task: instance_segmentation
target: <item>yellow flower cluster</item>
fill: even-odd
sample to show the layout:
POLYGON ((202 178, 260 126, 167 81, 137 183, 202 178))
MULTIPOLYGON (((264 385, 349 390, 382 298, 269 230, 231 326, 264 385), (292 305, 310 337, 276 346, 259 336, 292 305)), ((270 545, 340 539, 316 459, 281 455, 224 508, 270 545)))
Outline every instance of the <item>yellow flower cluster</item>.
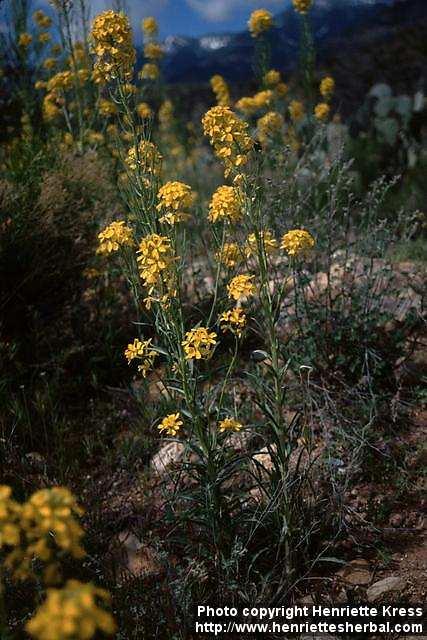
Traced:
POLYGON ((220 315, 219 319, 220 327, 223 332, 230 331, 235 334, 239 337, 241 337, 244 327, 245 329, 247 319, 243 309, 240 307, 235 307, 232 309, 224 312, 220 315))
POLYGON ((320 103, 315 106, 314 113, 316 119, 321 121, 325 121, 328 117, 330 113, 330 106, 326 103, 320 103))
POLYGON ((159 60, 164 56, 164 51, 162 47, 159 43, 155 42, 149 42, 144 45, 144 55, 147 59, 152 60, 159 60))
POLYGON ((242 202, 240 192, 238 188, 232 186, 222 185, 214 193, 210 202, 208 218, 211 222, 215 222, 218 220, 225 220, 232 223, 239 221, 242 217, 242 202))
POLYGON ((239 119, 229 107, 217 106, 210 109, 203 117, 202 122, 205 135, 209 136, 211 145, 213 146, 215 155, 224 163, 227 176, 233 167, 237 167, 246 163, 248 159, 248 155, 253 146, 253 141, 247 133, 248 128, 248 124, 239 119))
POLYGON ((293 4, 294 8, 298 13, 302 14, 306 14, 310 9, 312 5, 313 0, 293 0, 293 4))
POLYGON ((74 82, 74 76, 70 71, 66 70, 57 73, 48 80, 47 87, 48 92, 60 90, 66 90, 72 87, 74 82))
POLYGON ((253 11, 249 19, 248 24, 249 30, 252 36, 253 37, 257 37, 261 34, 269 30, 273 25, 273 16, 268 10, 264 9, 260 9, 253 11))
POLYGON ((112 221, 103 231, 98 234, 99 246, 96 253, 103 254, 108 254, 117 251, 124 246, 132 246, 134 242, 132 229, 125 225, 125 221, 112 221))
POLYGON ((229 88, 224 78, 220 75, 215 75, 211 78, 210 83, 211 87, 216 97, 217 103, 220 106, 230 106, 231 101, 230 97, 229 88))
POLYGON ((158 204, 156 208, 160 212, 164 212, 164 214, 160 219, 161 222, 166 222, 173 225, 189 217, 188 209, 193 205, 194 195, 190 186, 181 182, 175 181, 173 182, 168 182, 159 189, 158 194, 158 204))
POLYGON ((166 416, 158 426, 158 430, 162 433, 165 431, 167 435, 174 436, 176 435, 183 423, 179 412, 166 416))
POLYGON ((175 258, 170 239, 165 236, 161 236, 157 234, 152 234, 143 238, 139 245, 138 255, 137 260, 143 284, 148 288, 150 295, 156 285, 167 283, 170 279, 170 269, 175 258))
POLYGON ((81 545, 83 531, 75 517, 83 514, 71 492, 63 487, 56 487, 35 492, 28 501, 20 506, 10 498, 10 491, 8 487, 0 487, 0 540, 3 545, 13 546, 12 550, 7 554, 4 563, 5 567, 13 571, 15 579, 25 579, 32 576, 32 561, 37 558, 45 563, 45 580, 49 581, 55 578, 57 574, 57 566, 55 560, 55 556, 58 550, 69 553, 76 558, 84 557, 84 550, 81 545), (9 523, 4 522, 4 518, 10 518, 9 523))
POLYGON ((281 246, 291 257, 295 257, 306 254, 308 252, 314 247, 315 242, 310 233, 305 230, 300 229, 296 229, 290 231, 283 235, 281 246))
POLYGON ((217 252, 215 256, 218 261, 219 262, 227 267, 232 268, 234 267, 243 260, 243 255, 241 249, 237 243, 232 242, 230 243, 224 243, 221 249, 217 252))
POLYGON ((224 432, 229 431, 234 432, 238 432, 244 427, 241 423, 236 420, 232 418, 226 418, 219 422, 218 427, 220 432, 224 432))
POLYGON ((283 128, 284 124, 284 120, 283 116, 279 113, 274 111, 270 111, 262 117, 258 119, 257 123, 258 137, 259 141, 264 144, 271 138, 277 135, 283 128))
POLYGON ((56 118, 60 113, 60 107, 64 104, 64 100, 60 98, 58 94, 54 91, 49 93, 44 97, 43 102, 43 115, 46 121, 50 121, 56 118))
POLYGON ((264 76, 264 84, 268 86, 269 87, 274 87, 280 83, 281 81, 281 75, 279 71, 272 69, 268 71, 267 71, 264 76))
POLYGON ((20 47, 26 48, 31 44, 33 39, 31 34, 27 33, 28 32, 24 32, 20 34, 18 39, 18 43, 20 47))
POLYGON ((156 21, 154 17, 148 17, 144 19, 143 18, 141 25, 143 31, 146 36, 152 36, 150 37, 157 35, 158 31, 158 26, 156 21))
POLYGON ((157 352, 152 349, 151 344, 151 339, 145 341, 141 341, 135 337, 134 342, 129 344, 124 354, 129 364, 134 360, 141 361, 141 364, 138 365, 138 370, 143 376, 145 378, 150 368, 152 368, 157 352))
POLYGON ((42 64, 43 68, 47 70, 51 70, 54 69, 57 63, 57 62, 56 58, 50 57, 49 57, 45 59, 42 64))
POLYGON ((147 140, 142 140, 139 144, 137 148, 133 147, 129 149, 126 159, 126 163, 129 168, 135 171, 138 169, 144 174, 157 175, 161 172, 162 157, 157 148, 154 144, 147 140))
POLYGON ((116 628, 112 615, 99 606, 99 604, 109 602, 110 597, 106 591, 91 584, 82 583, 76 580, 68 580, 63 589, 49 589, 44 603, 40 606, 35 615, 26 625, 26 631, 37 640, 89 640, 94 637, 98 630, 108 635, 115 634, 116 628))
POLYGON ((244 97, 239 100, 236 104, 236 108, 241 111, 247 115, 251 115, 255 113, 261 109, 268 107, 271 103, 273 99, 274 95, 272 90, 268 89, 259 92, 252 97, 244 97))
POLYGON ((329 76, 323 78, 320 84, 319 91, 320 89, 320 94, 327 100, 329 100, 332 96, 334 92, 335 88, 335 82, 333 78, 329 76))
POLYGON ((152 110, 150 106, 145 102, 141 102, 136 106, 136 110, 140 118, 144 120, 144 119, 148 119, 152 117, 152 110))
POLYGON ((51 39, 51 35, 47 32, 43 32, 39 34, 38 39, 39 43, 43 44, 47 44, 51 39))
POLYGON ((157 65, 153 63, 145 63, 139 73, 139 78, 142 80, 149 80, 156 81, 159 76, 159 69, 157 65))
POLYGON ((108 99, 101 98, 99 101, 98 106, 100 114, 105 117, 112 116, 116 114, 117 112, 117 108, 115 104, 110 100, 106 100, 108 99))
POLYGON ((236 301, 240 301, 244 299, 254 295, 255 291, 255 286, 252 281, 254 277, 246 274, 242 274, 234 277, 227 286, 228 296, 236 301))
POLYGON ((91 34, 93 45, 93 50, 97 58, 95 65, 95 70, 100 76, 106 80, 119 76, 127 78, 131 76, 136 57, 135 50, 132 44, 132 32, 129 19, 122 13, 109 10, 101 13, 94 20, 92 26, 91 34))
POLYGON ((33 15, 33 19, 39 28, 49 29, 52 24, 52 21, 50 17, 45 14, 42 10, 36 10, 33 15))
POLYGON ((216 345, 217 341, 217 334, 214 332, 210 332, 206 327, 198 327, 192 329, 186 333, 185 339, 181 342, 185 353, 185 358, 188 360, 197 359, 195 360, 204 359, 208 359, 212 354, 212 347, 216 345))
POLYGON ((304 106, 302 102, 295 100, 291 101, 291 102, 289 106, 289 111, 291 118, 294 122, 297 122, 303 118, 305 113, 304 106))
MULTIPOLYGON (((270 230, 260 231, 259 238, 260 242, 266 254, 271 254, 275 252, 278 248, 278 243, 276 239, 270 230)), ((248 237, 246 243, 246 253, 247 257, 255 256, 258 252, 258 246, 257 239, 255 233, 251 233, 248 237)))

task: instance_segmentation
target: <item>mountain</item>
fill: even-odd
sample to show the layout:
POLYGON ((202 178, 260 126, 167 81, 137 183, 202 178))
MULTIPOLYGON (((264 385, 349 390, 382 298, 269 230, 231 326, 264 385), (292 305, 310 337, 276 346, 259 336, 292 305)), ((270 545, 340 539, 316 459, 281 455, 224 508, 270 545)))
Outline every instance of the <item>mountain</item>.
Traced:
MULTIPOLYGON (((374 82, 385 81, 398 86, 399 90, 415 90, 417 82, 425 81, 427 54, 427 0, 316 0, 310 14, 316 51, 318 68, 337 74, 337 82, 343 81, 345 87, 344 106, 354 94, 369 89, 374 82), (356 83, 360 89, 351 88, 356 83)), ((254 40, 247 31, 239 33, 224 33, 207 35, 200 38, 170 37, 165 42, 166 53, 163 69, 167 83, 204 84, 217 72, 233 83, 241 84, 249 81, 253 74, 254 40)), ((289 7, 275 17, 275 26, 269 34, 272 66, 279 69, 288 77, 297 67, 299 40, 299 16, 289 7)))

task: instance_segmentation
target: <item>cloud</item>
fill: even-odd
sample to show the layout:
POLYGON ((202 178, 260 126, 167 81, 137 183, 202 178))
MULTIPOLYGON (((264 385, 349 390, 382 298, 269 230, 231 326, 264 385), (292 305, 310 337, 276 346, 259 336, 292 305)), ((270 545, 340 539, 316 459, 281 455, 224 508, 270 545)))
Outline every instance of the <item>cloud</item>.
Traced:
MULTIPOLYGON (((251 11, 255 6, 259 4, 259 0, 186 0, 188 6, 196 11, 206 20, 210 22, 224 22, 233 16, 237 10, 246 8, 251 11)), ((283 0, 264 0, 263 5, 267 8, 283 5, 283 0)))

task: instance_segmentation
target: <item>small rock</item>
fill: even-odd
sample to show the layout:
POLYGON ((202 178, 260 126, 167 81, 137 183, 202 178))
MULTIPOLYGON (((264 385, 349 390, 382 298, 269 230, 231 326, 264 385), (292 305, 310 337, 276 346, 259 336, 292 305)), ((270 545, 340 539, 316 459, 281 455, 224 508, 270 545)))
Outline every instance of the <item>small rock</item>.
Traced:
POLYGON ((368 585, 371 581, 372 577, 369 564, 365 559, 361 558, 352 561, 342 569, 338 571, 336 575, 340 577, 345 583, 356 586, 368 585))
POLYGON ((181 460, 186 446, 182 443, 172 441, 162 445, 158 452, 153 457, 151 461, 151 469, 159 475, 164 474, 169 466, 181 460))
POLYGON ((377 600, 382 596, 391 592, 397 591, 401 591, 405 587, 406 583, 405 579, 399 576, 389 576, 373 584, 367 591, 367 598, 369 602, 373 602, 377 600))

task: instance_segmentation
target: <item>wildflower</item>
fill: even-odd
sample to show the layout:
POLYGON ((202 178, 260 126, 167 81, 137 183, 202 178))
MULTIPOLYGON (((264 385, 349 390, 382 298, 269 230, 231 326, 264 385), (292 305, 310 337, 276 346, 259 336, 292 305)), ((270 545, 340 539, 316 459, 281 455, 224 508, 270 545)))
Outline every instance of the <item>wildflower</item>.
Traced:
POLYGON ((4 485, 0 485, 0 550, 5 546, 18 546, 21 538, 20 533, 19 516, 20 518, 20 505, 11 498, 12 492, 11 487, 4 485))
POLYGON ((109 10, 101 13, 94 20, 92 26, 91 35, 93 46, 93 50, 97 58, 95 65, 95 71, 103 78, 107 80, 122 74, 126 78, 131 76, 136 57, 135 50, 132 44, 132 31, 128 18, 122 13, 109 10))
POLYGON ((20 34, 18 41, 19 46, 23 48, 27 48, 32 42, 33 39, 31 34, 27 33, 28 32, 24 32, 20 34))
POLYGON ((148 119, 152 117, 152 110, 149 105, 145 102, 142 102, 137 105, 136 110, 138 114, 141 119, 148 119))
POLYGON ((144 45, 144 55, 147 59, 152 60, 159 60, 164 56, 164 51, 161 45, 154 42, 150 42, 144 45))
POLYGON ((195 360, 204 359, 208 359, 212 354, 212 346, 215 346, 217 342, 217 334, 214 332, 210 332, 205 326, 192 329, 186 333, 185 340, 182 341, 182 346, 184 347, 185 357, 188 360, 197 359, 195 360))
POLYGON ((68 580, 62 589, 48 589, 46 600, 37 610, 33 618, 26 623, 26 631, 37 640, 88 640, 94 637, 98 630, 106 634, 111 635, 115 633, 116 627, 112 615, 103 609, 99 604, 109 602, 109 594, 104 590, 94 586, 90 583, 83 583, 76 580, 68 580))
POLYGON ((57 97, 55 93, 49 93, 44 97, 43 102, 43 115, 45 120, 49 122, 55 119, 60 113, 60 109, 57 103, 57 97))
POLYGON ((175 182, 168 182, 158 190, 158 198, 159 202, 156 208, 160 212, 166 212, 160 220, 162 222, 167 222, 172 225, 187 218, 189 215, 187 209, 191 208, 193 201, 193 194, 190 186, 177 181, 175 182))
POLYGON ((125 356, 129 364, 134 360, 141 361, 142 363, 138 365, 138 370, 143 376, 145 378, 149 369, 152 368, 157 352, 151 348, 151 339, 145 341, 141 341, 135 337, 133 343, 130 343, 125 351, 125 356))
POLYGON ((174 260, 174 255, 170 239, 165 236, 161 236, 157 234, 152 234, 142 238, 139 247, 137 260, 141 277, 145 286, 149 288, 150 293, 156 284, 163 283, 169 274, 169 271, 174 260))
POLYGON ((52 55, 57 56, 61 54, 62 50, 61 46, 57 43, 52 45, 51 50, 52 55))
POLYGON ((227 286, 228 296, 236 301, 239 301, 243 299, 254 295, 255 291, 255 286, 252 281, 254 276, 243 274, 234 277, 227 286))
POLYGON ((262 33, 268 31, 273 25, 273 16, 268 10, 264 9, 260 9, 253 11, 248 22, 249 31, 253 37, 257 37, 262 33))
POLYGON ((281 79, 281 75, 279 71, 272 69, 265 73, 264 78, 264 83, 269 87, 275 87, 280 83, 281 79))
POLYGON ((230 331, 235 334, 239 337, 241 337, 244 327, 245 329, 247 319, 245 313, 241 307, 236 307, 232 309, 224 312, 220 315, 219 319, 220 327, 223 332, 230 331))
POLYGON ((329 76, 324 78, 323 78, 320 84, 320 94, 327 100, 331 98, 334 92, 335 86, 335 82, 333 78, 329 76))
POLYGON ((278 112, 270 111, 262 117, 258 119, 257 123, 258 137, 259 141, 263 144, 267 142, 269 138, 274 137, 279 132, 280 132, 284 125, 284 120, 282 115, 278 112))
POLYGON ((238 263, 242 261, 243 257, 241 249, 237 243, 224 243, 223 247, 216 254, 216 259, 227 267, 231 268, 235 267, 238 263))
POLYGON ((153 63, 145 63, 139 73, 139 78, 142 80, 150 80, 155 81, 159 76, 159 69, 157 65, 153 63))
POLYGON ((153 36, 157 35, 158 31, 158 26, 156 21, 154 17, 148 17, 144 19, 143 18, 141 25, 142 29, 144 33, 145 34, 149 36, 153 36))
POLYGON ((126 159, 126 163, 129 168, 135 171, 139 169, 142 173, 147 174, 158 175, 161 170, 162 157, 154 144, 146 140, 142 140, 139 144, 137 148, 133 147, 129 149, 126 159))
POLYGON ((45 14, 42 10, 38 10, 34 12, 33 17, 34 22, 36 23, 38 27, 42 28, 47 29, 52 25, 52 21, 50 17, 45 14))
POLYGON ((179 411, 178 413, 170 414, 165 417, 162 421, 158 426, 158 430, 162 433, 162 432, 166 431, 167 435, 175 436, 183 424, 179 411))
POLYGON ((254 97, 245 97, 247 96, 241 98, 237 101, 235 105, 236 109, 249 116, 254 114, 258 110, 258 106, 255 101, 254 97))
POLYGON ((330 106, 326 103, 320 103, 318 104, 317 104, 314 111, 315 117, 318 120, 323 121, 327 119, 329 115, 330 111, 330 106))
POLYGON ((289 107, 289 111, 291 118, 294 122, 296 122, 302 119, 304 115, 304 106, 301 101, 294 100, 290 103, 289 107))
MULTIPOLYGON (((266 254, 272 254, 278 247, 278 243, 276 239, 270 230, 260 231, 259 238, 260 242, 266 254)), ((250 233, 247 239, 246 248, 246 253, 247 257, 255 256, 258 252, 258 246, 257 239, 255 233, 250 233)))
POLYGON ((97 251, 100 254, 108 254, 117 251, 124 246, 133 246, 133 231, 127 226, 126 226, 124 221, 112 221, 103 231, 98 234, 99 244, 97 251))
POLYGON ((294 9, 299 13, 301 14, 305 14, 310 10, 313 0, 293 0, 294 9))
POLYGON ((159 109, 158 116, 161 130, 166 130, 171 124, 173 120, 173 103, 169 100, 165 100, 161 105, 159 109))
POLYGON ((47 86, 47 90, 50 92, 58 90, 67 90, 73 86, 73 76, 70 71, 62 71, 57 73, 48 80, 47 86))
POLYGON ((290 231, 283 235, 281 246, 288 254, 289 256, 294 257, 305 254, 313 248, 315 242, 310 233, 305 230, 300 229, 296 229, 290 231))
POLYGON ((239 432, 243 427, 241 423, 236 420, 232 418, 226 418, 224 419, 218 423, 218 428, 221 433, 227 431, 235 432, 239 432))
POLYGON ((47 70, 50 70, 56 67, 57 61, 55 58, 51 57, 49 57, 44 60, 42 64, 43 68, 47 70))
POLYGON ((210 202, 208 219, 212 222, 216 222, 218 220, 225 220, 234 223, 238 221, 242 218, 242 205, 239 188, 223 185, 218 188, 214 193, 210 202))
POLYGON ((46 32, 43 32, 39 34, 38 39, 39 43, 44 44, 45 44, 51 41, 51 37, 50 33, 46 32))
POLYGON ((247 132, 248 128, 248 124, 239 119, 231 110, 229 107, 217 106, 210 109, 203 117, 202 122, 204 130, 204 134, 209 136, 211 145, 213 146, 215 155, 224 162, 226 170, 226 175, 228 175, 233 167, 237 167, 246 163, 248 159, 248 155, 253 146, 253 142, 247 132))
POLYGON ((230 106, 231 99, 228 86, 224 79, 221 75, 215 75, 210 79, 210 84, 212 89, 215 94, 217 100, 217 104, 221 106, 230 106))
POLYGON ((277 84, 275 88, 275 91, 278 96, 283 97, 288 94, 289 89, 288 85, 283 82, 281 82, 277 84))
POLYGON ((268 89, 266 90, 258 92, 253 98, 255 106, 256 104, 257 109, 260 109, 265 108, 269 106, 273 98, 273 92, 268 89))
POLYGON ((39 90, 46 89, 47 85, 47 84, 45 81, 39 80, 37 81, 36 81, 34 86, 36 90, 39 90))
POLYGON ((99 112, 101 115, 106 117, 111 116, 117 113, 117 108, 115 104, 110 100, 106 100, 108 99, 101 98, 99 101, 98 106, 99 112))
POLYGON ((104 137, 102 133, 100 132, 95 131, 91 130, 87 130, 85 136, 86 138, 89 143, 90 144, 96 146, 104 143, 104 137))

